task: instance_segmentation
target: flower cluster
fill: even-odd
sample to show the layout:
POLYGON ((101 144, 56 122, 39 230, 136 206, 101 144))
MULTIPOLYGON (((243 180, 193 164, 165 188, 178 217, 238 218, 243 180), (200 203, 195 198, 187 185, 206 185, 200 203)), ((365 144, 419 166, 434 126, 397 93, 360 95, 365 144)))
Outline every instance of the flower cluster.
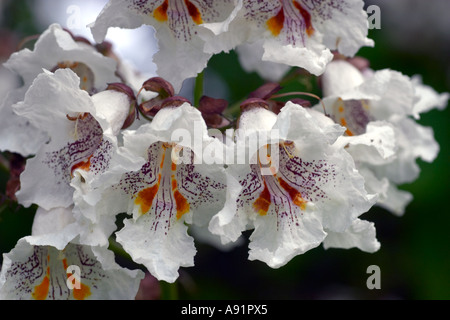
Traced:
POLYGON ((417 179, 419 172, 417 157, 432 163, 440 150, 431 130, 414 121, 433 108, 445 109, 449 97, 447 93, 439 94, 422 83, 419 77, 411 78, 391 70, 374 71, 353 57, 362 46, 373 46, 373 41, 367 38, 367 17, 361 0, 320 1, 188 0, 110 0, 91 27, 96 44, 75 36, 54 23, 42 34, 32 50, 24 49, 13 54, 4 65, 22 79, 22 85, 10 90, 0 105, 0 149, 22 157, 24 164, 14 196, 24 207, 37 206, 31 235, 21 239, 10 253, 5 254, 0 276, 0 299, 134 299, 144 273, 140 270, 131 271, 116 264, 109 246, 112 238, 138 263, 159 280, 175 282, 180 268, 194 265, 196 235, 213 237, 217 246, 238 243, 244 231, 251 230, 249 241, 249 259, 262 261, 272 268, 280 268, 296 256, 322 244, 326 248, 356 248, 373 253, 380 248, 374 224, 360 217, 376 204, 398 215, 403 214, 413 195, 398 189, 399 185, 417 179), (237 106, 233 119, 225 112, 234 108, 226 100, 203 96, 195 105, 179 94, 183 81, 202 72, 213 54, 235 50, 244 69, 257 72, 269 83, 250 93, 237 106), (116 57, 103 42, 109 27, 136 28, 143 24, 154 26, 159 48, 153 59, 157 66, 157 76, 145 80, 116 57), (319 76, 323 96, 317 105, 297 97, 282 102, 279 81, 292 67, 304 69, 310 77, 319 76), (75 273, 70 266, 79 266, 81 275, 72 288, 66 284, 75 273), (116 224, 120 214, 126 214, 122 225, 116 224))

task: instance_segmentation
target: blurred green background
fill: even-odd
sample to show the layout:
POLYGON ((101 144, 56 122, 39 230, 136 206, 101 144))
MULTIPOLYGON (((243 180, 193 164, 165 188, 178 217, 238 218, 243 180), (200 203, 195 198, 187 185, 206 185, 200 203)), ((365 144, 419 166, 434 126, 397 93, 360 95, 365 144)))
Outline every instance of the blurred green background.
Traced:
MULTIPOLYGON (((222 252, 208 245, 197 242, 197 254, 195 258, 195 267, 181 269, 176 288, 179 298, 200 299, 450 299, 450 262, 449 237, 450 217, 448 208, 449 198, 449 108, 443 111, 434 110, 423 115, 419 121, 423 125, 433 127, 436 139, 441 148, 438 158, 431 164, 418 160, 422 170, 420 176, 414 183, 402 186, 404 190, 410 191, 415 197, 403 217, 397 217, 382 209, 375 208, 361 217, 375 223, 381 249, 372 255, 355 249, 347 250, 317 248, 295 258, 284 267, 274 270, 259 261, 247 261, 248 250, 246 243, 228 252, 222 252), (367 268, 371 265, 378 265, 381 270, 381 290, 370 290, 366 288, 367 268)), ((369 37, 375 40, 375 48, 362 48, 359 55, 369 59, 373 69, 391 68, 410 76, 420 73, 424 83, 431 86, 438 92, 450 92, 450 29, 446 13, 450 11, 449 1, 382 0, 376 1, 366 1, 366 5, 375 4, 381 8, 381 29, 370 30, 369 37)), ((208 72, 218 75, 227 85, 226 94, 230 102, 237 102, 264 82, 255 74, 246 74, 239 65, 234 52, 213 56, 206 71, 205 91, 209 91, 208 72)), ((11 1, 1 0, 3 15, 0 24, 2 38, 7 34, 17 40, 43 31, 46 27, 38 22, 35 15, 36 1, 11 1)), ((23 208, 0 198, 0 253, 10 252, 19 238, 30 234, 34 208, 23 208)), ((0 172, 0 194, 4 195, 8 174, 3 168, 0 172)), ((306 89, 303 83, 290 84, 297 90, 306 89)), ((2 52, 7 52, 5 41, 1 41, 2 52)), ((79 1, 81 9, 86 1, 79 1)), ((119 257, 119 262, 129 265, 119 257)))

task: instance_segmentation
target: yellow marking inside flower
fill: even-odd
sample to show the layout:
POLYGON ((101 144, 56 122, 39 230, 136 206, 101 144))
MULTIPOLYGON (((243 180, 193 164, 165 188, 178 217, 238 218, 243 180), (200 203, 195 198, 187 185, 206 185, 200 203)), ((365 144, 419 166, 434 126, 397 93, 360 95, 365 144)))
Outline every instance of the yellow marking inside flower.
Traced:
POLYGON ((66 258, 65 257, 62 261, 64 269, 65 271, 68 267, 68 263, 66 258))
POLYGON ((307 201, 305 201, 300 192, 291 186, 284 180, 280 177, 278 179, 281 187, 287 191, 290 197, 294 204, 298 206, 303 210, 305 210, 307 201))
POLYGON ((281 7, 280 11, 266 22, 268 28, 271 32, 273 36, 278 36, 281 32, 284 26, 284 22, 285 18, 284 13, 284 9, 281 7))
POLYGON ((194 22, 198 25, 203 23, 203 22, 200 11, 199 11, 197 7, 188 0, 186 0, 184 1, 188 10, 188 12, 194 22))
POLYGON ((74 287, 73 292, 74 299, 79 300, 84 300, 91 295, 90 287, 82 283, 79 283, 80 287, 78 290, 76 287, 74 287))
MULTIPOLYGON (((36 300, 44 300, 47 298, 49 290, 50 284, 50 267, 47 267, 46 275, 44 277, 42 281, 39 285, 35 286, 33 291, 32 293, 32 297, 36 300)), ((49 256, 47 256, 47 260, 49 260, 49 256)))
POLYGON ((78 169, 79 169, 86 171, 90 171, 91 159, 93 155, 90 155, 87 160, 83 161, 81 161, 73 165, 71 169, 71 177, 73 177, 73 172, 78 169))
MULTIPOLYGON (((178 221, 184 214, 186 214, 190 209, 190 205, 186 198, 179 192, 175 174, 172 174, 171 178, 172 190, 176 205, 177 214, 176 216, 178 221)), ((176 164, 172 162, 172 166, 171 167, 172 171, 176 171, 176 164)))
POLYGON ((313 27, 312 28, 311 16, 309 12, 301 6, 298 2, 294 0, 293 3, 294 5, 298 10, 303 18, 304 21, 306 26, 306 32, 309 37, 313 35, 315 31, 313 27))
MULTIPOLYGON (((91 295, 90 287, 80 282, 75 285, 73 289, 73 293, 74 299, 79 300, 84 300, 91 295)), ((65 257, 62 261, 64 269, 66 271, 68 267, 68 263, 66 258, 65 257)), ((72 274, 67 273, 67 274, 68 279, 71 275, 72 274)))
POLYGON ((138 195, 134 201, 135 205, 140 206, 140 213, 143 214, 147 213, 150 209, 152 205, 154 199, 158 191, 160 184, 161 178, 161 174, 159 174, 158 178, 158 182, 154 185, 150 187, 144 189, 139 192, 138 195))
POLYGON ((349 128, 348 130, 346 119, 344 118, 340 118, 340 124, 345 127, 347 128, 345 132, 348 136, 352 136, 354 135, 352 131, 349 128))
POLYGON ((253 204, 253 208, 258 214, 262 216, 266 215, 269 209, 271 202, 271 195, 266 183, 264 179, 263 181, 264 185, 264 189, 263 190, 259 196, 253 204))
POLYGON ((168 11, 168 0, 165 0, 161 5, 154 10, 153 15, 155 19, 161 22, 164 22, 168 20, 167 9, 168 11))

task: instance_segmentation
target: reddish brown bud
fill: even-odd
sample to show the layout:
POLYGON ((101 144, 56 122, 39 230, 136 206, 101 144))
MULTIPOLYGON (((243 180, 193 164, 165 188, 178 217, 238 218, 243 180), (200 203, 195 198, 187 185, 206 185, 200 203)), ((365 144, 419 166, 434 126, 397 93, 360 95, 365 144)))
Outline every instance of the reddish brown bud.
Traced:
POLYGON ((213 98, 206 96, 202 96, 199 102, 199 109, 202 113, 213 114, 220 114, 226 109, 228 105, 228 101, 224 99, 219 99, 213 98))
POLYGON ((103 41, 102 43, 96 44, 95 45, 96 50, 103 55, 109 57, 115 57, 115 55, 113 51, 113 45, 112 43, 107 41, 103 41))
POLYGON ((82 42, 91 46, 92 46, 92 44, 87 38, 80 36, 74 35, 69 29, 65 28, 63 28, 63 30, 70 34, 70 35, 74 41, 78 42, 82 42))
POLYGON ((167 81, 162 78, 158 77, 154 77, 147 80, 143 83, 142 88, 148 91, 157 92, 160 96, 160 98, 165 98, 174 96, 174 89, 172 85, 167 81))
POLYGON ((109 83, 106 89, 107 90, 112 90, 120 92, 126 94, 129 98, 131 100, 136 100, 136 98, 133 89, 132 89, 127 85, 123 83, 109 83))
POLYGON ((277 83, 266 83, 254 91, 249 94, 249 98, 259 98, 265 100, 269 99, 271 99, 269 98, 283 88, 277 83))
POLYGON ((161 110, 162 108, 171 107, 178 107, 185 103, 189 103, 190 105, 190 101, 183 97, 179 96, 175 96, 165 99, 161 104, 161 110))
POLYGON ((199 112, 200 110, 207 126, 215 128, 221 128, 226 126, 230 124, 230 121, 223 116, 222 113, 228 106, 228 102, 223 99, 217 99, 205 96, 203 96, 199 102, 199 112))

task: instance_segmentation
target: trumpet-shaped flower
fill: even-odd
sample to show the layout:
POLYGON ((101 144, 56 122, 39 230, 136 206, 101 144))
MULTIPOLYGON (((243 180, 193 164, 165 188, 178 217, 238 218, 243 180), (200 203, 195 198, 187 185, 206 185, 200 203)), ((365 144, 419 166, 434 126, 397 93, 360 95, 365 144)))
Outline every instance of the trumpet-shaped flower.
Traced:
POLYGON ((80 79, 72 70, 64 69, 54 73, 46 72, 39 75, 25 95, 24 101, 14 105, 15 112, 26 119, 36 127, 48 134, 50 141, 41 148, 34 158, 28 160, 24 171, 21 176, 21 187, 17 194, 18 201, 25 206, 29 206, 34 203, 47 210, 58 207, 66 208, 72 205, 74 189, 70 184, 73 179, 79 179, 87 183, 108 168, 111 157, 117 147, 116 135, 127 117, 129 109, 128 97, 124 94, 116 91, 106 91, 98 93, 91 97, 87 92, 79 88, 80 79))
POLYGON ((120 148, 118 154, 123 157, 127 156, 135 160, 132 166, 116 161, 118 166, 109 168, 116 173, 117 178, 110 188, 106 188, 98 205, 99 210, 105 210, 115 213, 126 212, 134 216, 124 221, 124 228, 116 232, 117 240, 136 262, 144 264, 153 276, 161 280, 172 282, 177 279, 179 266, 192 266, 195 253, 194 240, 187 232, 189 224, 207 225, 211 217, 223 206, 225 190, 223 168, 213 164, 218 163, 213 152, 211 158, 201 158, 205 150, 222 150, 220 141, 208 136, 206 125, 199 111, 187 103, 177 106, 164 106, 155 116, 150 124, 142 125, 137 131, 124 131, 124 146, 120 148))
MULTIPOLYGON (((379 204, 396 214, 402 214, 407 204, 411 201, 412 197, 408 192, 397 190, 396 185, 413 181, 418 177, 420 170, 416 162, 419 157, 428 162, 433 162, 439 150, 439 146, 434 139, 432 129, 424 127, 415 122, 412 118, 418 118, 420 113, 435 107, 443 109, 448 99, 448 94, 438 94, 428 87, 420 83, 417 79, 413 81, 400 73, 387 69, 363 74, 348 62, 343 60, 336 60, 329 64, 322 78, 322 85, 325 97, 323 101, 327 112, 334 121, 346 127, 345 137, 340 138, 339 143, 346 146, 347 150, 354 158, 358 164, 358 168, 365 176, 368 189, 379 194, 379 204)), ((316 110, 321 110, 323 106, 316 106, 316 110)))
POLYGON ((136 295, 141 280, 144 276, 143 272, 139 270, 132 271, 123 268, 115 263, 113 254, 105 247, 93 247, 72 243, 60 250, 50 245, 43 245, 31 244, 34 240, 32 236, 21 239, 10 253, 4 254, 4 258, 0 276, 0 299, 5 300, 13 299, 28 300, 89 300, 116 299, 134 299, 136 295))
POLYGON ((357 218, 374 204, 374 197, 366 193, 362 176, 357 172, 352 157, 342 148, 332 145, 345 129, 338 125, 324 121, 320 122, 301 106, 288 102, 278 115, 260 106, 254 106, 241 114, 236 144, 239 150, 246 150, 253 164, 230 165, 227 170, 228 195, 224 209, 214 216, 209 227, 212 233, 220 235, 224 243, 236 240, 245 229, 254 228, 250 241, 249 260, 260 260, 275 268, 282 266, 295 256, 317 246, 324 241, 328 230, 335 232, 345 232, 357 218), (254 134, 266 133, 269 138, 259 149, 239 148, 240 143, 254 134))
POLYGON ((156 31, 156 37, 158 41, 159 50, 152 59, 157 66, 157 72, 159 76, 171 82, 177 92, 180 90, 183 80, 194 76, 205 68, 211 54, 204 52, 205 41, 198 36, 200 25, 207 23, 214 23, 224 21, 234 8, 234 0, 213 1, 199 0, 147 0, 143 1, 121 0, 110 0, 99 15, 94 23, 90 26, 95 40, 99 42, 103 40, 109 27, 136 28, 144 24, 153 26, 156 31))
POLYGON ((235 11, 223 24, 205 24, 204 27, 213 31, 215 38, 206 42, 205 51, 214 53, 222 51, 227 51, 247 42, 254 43, 258 42, 263 48, 262 60, 301 67, 316 75, 321 74, 332 57, 330 50, 336 50, 345 55, 352 56, 363 46, 373 46, 373 41, 367 38, 368 28, 367 15, 363 8, 363 0, 319 1, 287 0, 269 1, 242 0, 237 5, 235 11))
POLYGON ((131 271, 121 267, 115 263, 113 253, 106 248, 108 244, 92 246, 80 243, 80 230, 89 228, 88 226, 80 227, 74 223, 72 210, 68 208, 56 208, 48 211, 39 207, 34 218, 31 235, 20 239, 14 249, 9 254, 4 254, 3 264, 0 275, 0 299, 7 299, 42 300, 49 299, 54 300, 117 299, 133 299, 138 289, 140 281, 143 277, 143 272, 139 270, 131 271))
POLYGON ((32 84, 37 75, 43 72, 43 69, 53 71, 59 68, 70 68, 80 76, 80 88, 91 93, 106 89, 107 83, 116 82, 120 79, 115 75, 117 64, 113 59, 104 56, 96 51, 94 47, 82 42, 74 40, 71 35, 56 24, 52 24, 38 39, 33 50, 24 49, 11 55, 8 61, 3 65, 22 78, 23 85, 10 91, 0 105, 0 111, 2 115, 0 119, 0 134, 2 138, 0 142, 0 149, 18 153, 24 156, 36 154, 40 147, 49 140, 45 131, 38 128, 28 119, 16 115, 11 107, 16 103, 22 101, 28 89, 32 84))

